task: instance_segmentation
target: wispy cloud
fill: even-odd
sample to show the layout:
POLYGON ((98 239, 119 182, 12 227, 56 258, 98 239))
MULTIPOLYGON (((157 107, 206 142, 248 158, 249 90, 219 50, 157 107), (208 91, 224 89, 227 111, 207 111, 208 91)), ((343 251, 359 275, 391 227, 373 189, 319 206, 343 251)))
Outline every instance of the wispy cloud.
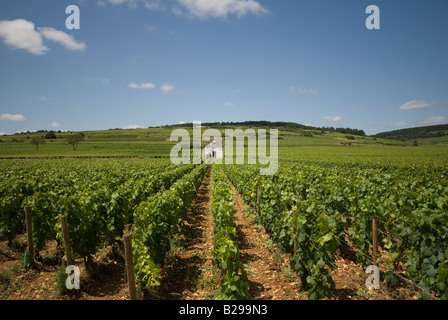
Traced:
POLYGON ((106 7, 108 5, 126 5, 130 8, 137 8, 139 3, 143 4, 144 7, 150 10, 166 10, 166 6, 163 0, 99 0, 101 1, 97 1, 97 5, 102 7, 106 7))
POLYGON ((156 32, 158 31, 158 27, 154 25, 151 25, 147 27, 147 30, 151 32, 156 32))
POLYGON ((52 127, 56 128, 61 126, 60 123, 56 122, 52 122, 51 124, 51 128, 52 127))
POLYGON ((427 125, 438 124, 442 123, 446 121, 446 118, 443 116, 434 116, 418 121, 419 126, 420 125, 427 125))
POLYGON ((337 122, 343 119, 339 116, 324 116, 323 119, 331 122, 337 122))
POLYGON ((105 0, 101 1, 97 1, 97 5, 100 6, 104 7, 105 6, 108 4, 117 5, 126 4, 131 8, 136 8, 137 6, 138 1, 136 0, 105 0))
POLYGON ((62 31, 49 27, 36 28, 41 34, 45 38, 49 40, 54 41, 60 44, 67 49, 75 51, 85 51, 86 47, 85 43, 76 41, 73 36, 66 33, 62 31))
POLYGON ((133 82, 132 82, 127 86, 131 88, 144 89, 151 89, 155 88, 154 84, 150 83, 147 83, 137 84, 133 82))
POLYGON ((163 85, 161 85, 160 88, 166 95, 168 93, 175 90, 175 87, 171 85, 165 84, 163 85))
POLYGON ((40 101, 46 101, 51 100, 51 98, 44 96, 37 96, 36 99, 40 101))
POLYGON ((87 80, 95 82, 102 84, 109 84, 110 82, 111 81, 107 78, 97 77, 88 77, 87 80))
POLYGON ((309 94, 314 95, 318 93, 318 91, 313 89, 298 88, 294 87, 290 87, 289 90, 289 92, 294 93, 305 94, 309 94))
POLYGON ((25 117, 21 114, 0 114, 0 120, 13 121, 24 121, 25 119, 25 117))
POLYGON ((227 102, 223 104, 223 106, 228 107, 234 107, 234 104, 229 102, 227 102))
POLYGON ((406 110, 419 109, 435 105, 439 102, 431 101, 417 100, 413 100, 406 103, 399 107, 400 110, 406 110))
POLYGON ((149 9, 150 10, 158 11, 162 10, 166 10, 166 6, 163 2, 162 0, 143 0, 145 8, 149 9))
POLYGON ((12 49, 19 49, 28 51, 30 53, 37 55, 42 55, 48 52, 49 48, 43 44, 43 38, 56 42, 60 44, 67 49, 72 50, 83 51, 86 47, 85 43, 76 41, 73 36, 66 34, 65 32, 48 27, 38 27, 35 29, 34 23, 23 19, 18 19, 14 20, 0 20, 0 38, 3 38, 4 43, 12 49))
POLYGON ((230 15, 234 15, 241 17, 250 14, 261 16, 269 13, 269 10, 265 8, 256 0, 173 0, 169 1, 159 0, 100 0, 96 2, 98 6, 105 7, 108 5, 126 5, 131 8, 137 8, 139 4, 143 5, 146 9, 154 11, 163 11, 170 9, 172 13, 182 16, 186 16, 192 18, 206 19, 211 18, 218 18, 225 19, 230 15))
POLYGON ((397 121, 399 122, 390 123, 389 122, 388 127, 394 128, 398 128, 407 126, 408 124, 407 122, 401 121, 397 121))

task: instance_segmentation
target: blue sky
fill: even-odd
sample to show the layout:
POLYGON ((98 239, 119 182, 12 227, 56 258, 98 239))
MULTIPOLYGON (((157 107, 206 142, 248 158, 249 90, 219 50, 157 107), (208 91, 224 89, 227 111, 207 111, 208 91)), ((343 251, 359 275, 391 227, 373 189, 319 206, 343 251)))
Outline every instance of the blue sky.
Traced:
POLYGON ((154 126, 196 121, 208 122, 257 120, 288 121, 317 126, 348 127, 362 129, 368 134, 408 127, 448 123, 448 2, 443 0, 368 0, 134 0, 1 0, 0 5, 0 133, 12 133, 25 130, 86 130, 154 126), (380 30, 367 30, 365 23, 369 15, 365 11, 370 4, 380 8, 380 30), (65 11, 68 5, 78 5, 80 12, 80 29, 67 29, 65 23, 68 15, 65 11))

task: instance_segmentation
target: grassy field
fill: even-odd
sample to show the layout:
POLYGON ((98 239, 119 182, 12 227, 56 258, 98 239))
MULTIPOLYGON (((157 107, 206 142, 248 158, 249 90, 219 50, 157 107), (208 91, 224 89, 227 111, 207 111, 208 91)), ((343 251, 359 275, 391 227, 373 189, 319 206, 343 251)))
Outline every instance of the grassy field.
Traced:
POLYGON ((163 142, 138 142, 134 141, 130 142, 104 141, 100 142, 85 141, 80 143, 75 152, 70 144, 59 142, 52 142, 40 145, 37 151, 35 146, 29 143, 12 143, 4 143, 0 144, 0 158, 8 159, 15 158, 52 158, 75 157, 163 157, 169 157, 170 150, 174 144, 163 142))
MULTIPOLYGON (((159 128, 131 129, 123 130, 119 129, 90 131, 83 132, 85 137, 75 150, 66 142, 65 138, 72 133, 64 132, 56 133, 56 139, 46 139, 46 144, 40 144, 38 148, 30 142, 33 136, 45 136, 46 132, 34 133, 25 133, 0 137, 0 159, 27 158, 102 157, 169 157, 171 149, 176 143, 170 141, 170 135, 173 129, 169 127, 159 128)), ((301 130, 293 131, 280 129, 278 142, 280 159, 322 160, 343 159, 353 156, 371 161, 382 161, 385 155, 405 161, 417 157, 425 159, 432 155, 445 157, 448 149, 448 137, 422 139, 418 140, 419 147, 412 146, 413 141, 399 141, 382 139, 370 137, 352 136, 339 133, 331 133, 315 130, 301 130)))

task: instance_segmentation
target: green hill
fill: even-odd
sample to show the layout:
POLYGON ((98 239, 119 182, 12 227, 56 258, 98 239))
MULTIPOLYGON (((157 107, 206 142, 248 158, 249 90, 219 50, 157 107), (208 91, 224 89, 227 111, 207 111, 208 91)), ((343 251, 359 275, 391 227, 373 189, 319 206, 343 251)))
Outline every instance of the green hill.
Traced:
POLYGON ((374 137, 388 139, 407 141, 408 140, 421 139, 434 138, 438 138, 448 136, 448 123, 443 125, 436 125, 420 127, 416 127, 396 130, 385 132, 379 133, 372 136, 374 137))
MULTIPOLYGON (((0 158, 4 159, 19 158, 65 158, 70 157, 83 158, 136 157, 169 158, 171 150, 177 141, 170 141, 170 135, 175 128, 184 128, 191 132, 192 123, 134 129, 116 129, 83 131, 83 140, 75 150, 67 142, 67 137, 81 132, 55 132, 43 130, 36 132, 26 132, 9 135, 0 136, 0 158), (45 142, 37 147, 32 142, 36 136, 45 142)), ((414 141, 393 140, 386 135, 387 139, 379 135, 373 136, 366 136, 364 131, 358 129, 325 127, 312 127, 290 122, 248 121, 243 122, 224 122, 202 123, 203 131, 209 128, 215 128, 221 131, 224 138, 224 130, 240 128, 244 130, 251 128, 256 130, 261 129, 266 129, 269 136, 269 129, 279 129, 278 142, 279 154, 287 158, 308 154, 306 148, 319 149, 326 154, 357 152, 346 148, 336 148, 341 150, 336 151, 335 147, 358 147, 350 149, 360 149, 405 146, 412 146, 414 141)), ((428 138, 424 141, 419 140, 420 145, 448 144, 448 135, 437 138, 428 138)))

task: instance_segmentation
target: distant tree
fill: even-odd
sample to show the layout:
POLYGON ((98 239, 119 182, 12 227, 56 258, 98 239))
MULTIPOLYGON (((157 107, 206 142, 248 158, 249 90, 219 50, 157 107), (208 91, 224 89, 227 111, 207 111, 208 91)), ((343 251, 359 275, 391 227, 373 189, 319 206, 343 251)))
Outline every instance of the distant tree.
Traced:
POLYGON ((350 140, 355 140, 355 137, 351 135, 348 135, 344 137, 347 139, 350 140))
POLYGON ((33 136, 32 138, 31 136, 31 140, 30 142, 35 145, 36 145, 36 150, 38 150, 39 144, 44 144, 46 143, 45 139, 41 136, 33 136))
POLYGON ((45 139, 55 139, 57 138, 55 132, 51 130, 52 131, 48 132, 45 136, 45 139))
POLYGON ((78 134, 74 134, 66 137, 66 140, 68 144, 72 145, 74 151, 75 151, 79 143, 84 139, 82 135, 78 134))

